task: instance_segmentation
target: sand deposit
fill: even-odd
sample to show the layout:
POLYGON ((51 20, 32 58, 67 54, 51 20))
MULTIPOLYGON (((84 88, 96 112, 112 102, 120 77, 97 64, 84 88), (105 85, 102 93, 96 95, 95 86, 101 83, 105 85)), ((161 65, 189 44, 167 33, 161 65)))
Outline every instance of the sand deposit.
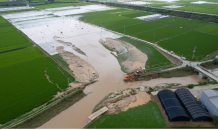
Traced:
POLYGON ((108 48, 113 52, 116 52, 117 56, 120 57, 127 57, 127 59, 120 64, 124 67, 125 67, 128 72, 131 72, 135 70, 144 68, 147 60, 148 59, 147 55, 143 53, 134 46, 126 42, 112 39, 113 38, 106 38, 106 40, 105 41, 101 39, 99 41, 102 45, 108 48))
POLYGON ((75 79, 81 83, 88 83, 98 77, 98 73, 96 71, 90 64, 79 57, 75 55, 74 54, 63 50, 65 48, 63 47, 57 47, 56 50, 60 55, 69 65, 69 67, 73 72, 75 79))

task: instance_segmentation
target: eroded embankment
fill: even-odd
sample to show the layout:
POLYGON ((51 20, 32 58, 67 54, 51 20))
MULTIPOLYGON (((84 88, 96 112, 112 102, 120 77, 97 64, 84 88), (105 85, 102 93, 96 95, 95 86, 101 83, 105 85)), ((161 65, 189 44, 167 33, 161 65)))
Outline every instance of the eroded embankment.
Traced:
MULTIPOLYGON (((73 72, 75 79, 81 83, 88 83, 92 81, 99 76, 98 75, 98 74, 96 70, 87 62, 82 59, 78 56, 77 56, 70 52, 65 51, 63 46, 60 46, 56 48, 56 50, 60 55, 67 63, 68 65, 69 63, 69 67, 73 72)), ((70 84, 70 85, 75 88, 75 87, 79 87, 73 83, 70 84)))
POLYGON ((143 53, 134 46, 126 42, 118 40, 115 40, 111 38, 107 37, 105 41, 101 39, 99 41, 103 46, 111 51, 112 51, 113 54, 117 56, 118 61, 120 64, 123 71, 128 73, 136 70, 145 68, 145 65, 148 58, 146 54, 143 53))

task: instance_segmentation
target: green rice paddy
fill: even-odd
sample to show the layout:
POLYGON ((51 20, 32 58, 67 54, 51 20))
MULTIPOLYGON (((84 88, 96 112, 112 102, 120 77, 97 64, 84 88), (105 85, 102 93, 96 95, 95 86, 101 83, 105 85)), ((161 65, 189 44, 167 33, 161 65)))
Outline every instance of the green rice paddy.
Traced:
POLYGON ((170 51, 172 50, 173 51, 178 55, 186 57, 186 59, 191 60, 192 60, 193 50, 196 45, 196 51, 194 55, 194 60, 200 60, 202 59, 211 53, 217 50, 218 46, 218 39, 216 35, 212 35, 204 33, 194 31, 190 31, 190 32, 185 33, 176 37, 171 38, 164 41, 159 42, 158 45, 170 51))
MULTIPOLYGON (((192 55, 190 50, 194 51, 193 50, 193 46, 197 46, 199 49, 205 51, 200 53, 195 53, 195 57, 194 60, 200 60, 209 55, 216 50, 215 46, 216 38, 218 34, 218 24, 213 24, 201 21, 185 19, 184 18, 172 17, 147 22, 142 20, 134 19, 133 18, 144 15, 149 15, 150 13, 125 9, 114 9, 112 10, 102 11, 96 12, 92 12, 81 14, 80 20, 89 23, 97 25, 113 31, 128 35, 147 41, 151 42, 156 43, 164 48, 174 52, 189 59, 192 55), (204 42, 208 41, 211 47, 207 47, 204 42), (181 47, 180 50, 188 50, 185 52, 179 51, 177 47, 181 47), (203 39, 204 40, 199 41, 198 39, 203 39), (179 40, 174 42, 174 39, 179 40), (192 40, 186 40, 190 38, 192 40), (198 36, 203 36, 200 38, 198 36), (188 42, 190 46, 187 45, 188 42), (178 44, 182 43, 183 45, 178 44)), ((151 66, 153 65, 148 65, 151 66)))
POLYGON ((58 91, 61 92, 57 85, 62 89, 68 88, 68 83, 67 78, 70 78, 73 82, 75 79, 64 70, 51 59, 48 57, 42 57, 38 58, 24 62, 19 63, 9 66, 0 68, 1 85, 0 90, 0 98, 5 100, 1 100, 0 109, 0 124, 2 124, 23 114, 35 108, 49 100, 55 95, 56 95, 58 91), (45 75, 49 75, 49 80, 54 83, 50 83, 45 75))

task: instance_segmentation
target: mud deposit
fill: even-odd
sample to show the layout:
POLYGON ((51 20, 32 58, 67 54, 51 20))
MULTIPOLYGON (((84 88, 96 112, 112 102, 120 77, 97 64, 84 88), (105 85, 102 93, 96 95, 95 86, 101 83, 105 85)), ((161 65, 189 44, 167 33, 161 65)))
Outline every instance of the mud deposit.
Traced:
MULTIPOLYGON (((73 71, 74 76, 77 82, 78 81, 82 83, 88 83, 92 81, 93 80, 98 77, 98 73, 96 71, 90 64, 79 57, 75 55, 74 54, 63 50, 65 48, 61 46, 59 47, 57 47, 56 51, 59 52, 60 56, 69 64, 69 68, 73 71)), ((74 87, 75 89, 75 84, 71 83, 72 87, 74 87)))
POLYGON ((146 54, 143 53, 134 46, 126 42, 112 39, 107 37, 105 41, 101 39, 98 41, 104 46, 105 46, 114 52, 115 52, 118 57, 128 57, 124 59, 126 60, 120 61, 121 62, 120 65, 126 68, 127 72, 131 72, 135 70, 145 68, 145 65, 148 58, 146 54))
MULTIPOLYGON (((172 78, 168 79, 160 78, 148 81, 130 82, 124 82, 123 78, 127 75, 121 71, 120 65, 115 57, 111 54, 112 53, 99 43, 100 39, 106 40, 107 37, 114 39, 122 37, 118 35, 107 31, 101 30, 101 28, 85 23, 79 21, 75 18, 69 16, 65 17, 64 15, 68 15, 72 14, 81 13, 97 10, 105 10, 110 8, 98 5, 90 5, 88 6, 82 6, 81 9, 75 10, 66 10, 53 12, 39 11, 32 11, 9 14, 2 16, 8 19, 15 26, 23 32, 37 44, 50 54, 53 55, 59 53, 66 61, 70 66, 70 68, 76 76, 76 80, 83 82, 87 82, 97 74, 99 74, 98 82, 95 83, 86 87, 84 91, 88 95, 83 98, 67 109, 56 116, 40 127, 41 128, 54 128, 58 129, 65 128, 82 128, 88 121, 88 116, 92 114, 92 110, 97 103, 110 93, 119 90, 123 90, 127 88, 137 88, 141 86, 148 86, 153 87, 157 84, 162 83, 179 83, 183 85, 190 84, 195 84, 202 79, 195 75, 186 77, 172 78), (82 54, 77 51, 68 43, 70 43, 84 52, 86 55, 82 54), (48 16, 49 13, 60 17, 38 17, 41 16, 48 16), (54 37, 58 37, 58 39, 54 39, 54 37)), ((138 60, 130 61, 135 66, 140 67, 144 67, 147 59, 140 63, 137 63, 138 60)), ((135 53, 135 49, 130 47, 130 52, 135 53)), ((127 68, 130 63, 124 63, 127 68)), ((130 69, 133 69, 131 64, 130 69)), ((144 54, 143 57, 147 57, 144 54)), ((138 52, 136 52, 137 56, 138 52)))
POLYGON ((128 105, 129 106, 124 108, 125 111, 129 109, 130 108, 136 107, 140 105, 146 104, 147 102, 151 100, 150 98, 150 94, 149 96, 146 92, 140 92, 134 96, 136 96, 136 102, 134 102, 128 105))

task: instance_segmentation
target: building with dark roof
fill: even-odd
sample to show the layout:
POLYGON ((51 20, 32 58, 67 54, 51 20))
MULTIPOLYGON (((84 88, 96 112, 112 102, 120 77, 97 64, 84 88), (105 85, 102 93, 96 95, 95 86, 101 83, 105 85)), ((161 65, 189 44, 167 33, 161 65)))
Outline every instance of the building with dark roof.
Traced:
POLYGON ((158 93, 157 95, 160 101, 163 108, 164 109, 169 121, 190 121, 190 117, 189 116, 178 99, 174 92, 170 90, 163 90, 159 92, 158 93))
POLYGON ((184 107, 187 112, 192 120, 195 121, 212 121, 212 119, 208 112, 207 112, 195 98, 189 90, 184 88, 180 88, 182 89, 177 89, 175 92, 176 96, 177 96, 181 103, 184 107))

